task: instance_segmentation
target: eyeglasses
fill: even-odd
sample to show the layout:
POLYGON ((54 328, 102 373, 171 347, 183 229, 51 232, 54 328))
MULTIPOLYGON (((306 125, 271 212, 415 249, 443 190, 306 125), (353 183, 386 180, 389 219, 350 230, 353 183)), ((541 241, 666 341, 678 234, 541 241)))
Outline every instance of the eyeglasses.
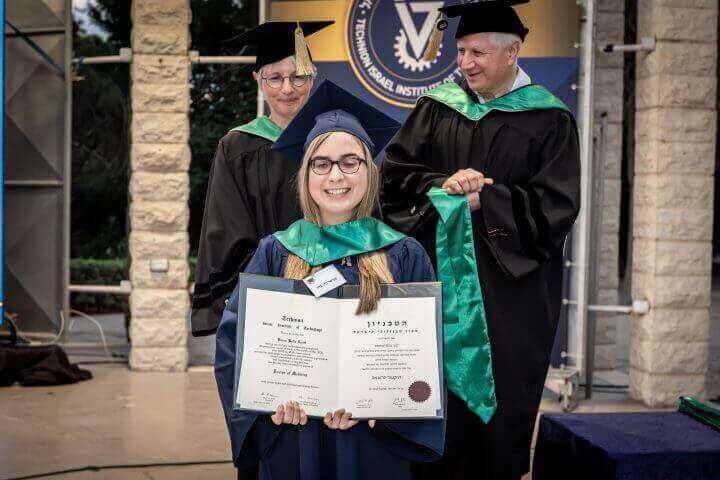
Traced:
POLYGON ((311 76, 309 75, 295 75, 283 76, 279 74, 275 74, 268 77, 263 76, 261 77, 270 88, 277 89, 281 88, 286 78, 290 80, 291 84, 296 87, 302 87, 310 80, 311 76))
POLYGON ((335 161, 324 158, 311 159, 310 165, 313 172, 318 175, 326 175, 330 173, 334 165, 337 164, 341 172, 345 174, 355 174, 359 169, 361 164, 366 162, 365 160, 355 156, 349 156, 335 161))

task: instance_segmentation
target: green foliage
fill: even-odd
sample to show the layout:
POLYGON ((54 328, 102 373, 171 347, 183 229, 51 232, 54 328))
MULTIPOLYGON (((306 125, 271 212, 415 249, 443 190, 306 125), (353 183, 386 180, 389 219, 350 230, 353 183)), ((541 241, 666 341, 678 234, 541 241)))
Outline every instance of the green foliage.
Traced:
POLYGON ((195 272, 197 264, 197 256, 192 256, 189 258, 190 276, 189 282, 192 284, 195 280, 195 272))
MULTIPOLYGON (((122 280, 127 278, 126 261, 123 257, 112 259, 72 259, 70 266, 71 283, 81 285, 85 284, 96 285, 117 285, 122 280)), ((102 313, 128 311, 128 297, 124 295, 77 293, 71 293, 70 303, 72 308, 88 313, 102 313)))
MULTIPOLYGON (((79 285, 117 285, 123 280, 128 278, 128 266, 125 258, 97 259, 72 259, 70 265, 71 283, 79 285)), ((128 312, 128 297, 123 295, 80 293, 76 292, 71 294, 71 308, 90 313, 128 312)), ((194 282, 194 273, 197 262, 197 257, 189 257, 190 271, 190 283, 194 282)))
MULTIPOLYGON (((190 126, 190 144, 192 155, 190 170, 190 242, 192 254, 196 253, 200 233, 208 176, 218 141, 230 129, 255 117, 257 86, 253 80, 249 66, 215 64, 217 65, 195 65, 192 72, 190 126)), ((193 20, 191 26, 192 48, 199 51, 201 55, 236 55, 240 53, 231 49, 227 40, 257 23, 257 2, 252 1, 246 2, 240 8, 238 0, 191 0, 193 20)))
MULTIPOLYGON (((126 225, 128 199, 129 159, 129 66, 125 64, 81 66, 76 72, 76 79, 73 83, 73 96, 71 257, 110 257, 125 256, 127 252, 126 225)), ((107 40, 87 33, 76 24, 73 34, 74 56, 81 57, 117 54, 119 48, 130 45, 130 0, 101 0, 94 3, 88 3, 88 15, 109 33, 107 40)))
MULTIPOLYGON (((128 64, 82 66, 76 74, 83 78, 73 83, 73 151, 72 236, 71 257, 76 258, 105 258, 124 257, 127 253, 127 219, 129 167, 130 78, 128 64)), ((218 140, 231 128, 254 118, 256 105, 256 87, 249 68, 236 65, 197 65, 192 68, 191 88, 190 143, 193 158, 190 167, 190 221, 189 230, 192 254, 196 253, 210 168, 218 140)), ((237 55, 225 41, 257 23, 257 2, 232 0, 191 0, 192 14, 191 34, 192 48, 204 55, 237 55)), ((88 3, 88 16, 108 34, 106 39, 75 25, 73 37, 75 56, 116 55, 121 47, 130 47, 131 19, 131 0, 97 0, 88 3)))

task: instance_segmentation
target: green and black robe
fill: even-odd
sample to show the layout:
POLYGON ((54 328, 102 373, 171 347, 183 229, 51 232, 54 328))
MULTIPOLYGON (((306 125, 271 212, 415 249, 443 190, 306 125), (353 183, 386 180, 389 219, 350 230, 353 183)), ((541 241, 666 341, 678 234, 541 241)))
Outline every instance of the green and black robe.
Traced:
MULTIPOLYGON (((448 385, 450 392, 444 460, 418 473, 419 478, 460 478, 466 474, 478 478, 518 478, 529 469, 530 443, 561 308, 562 247, 580 208, 580 170, 578 136, 574 119, 562 102, 541 86, 528 85, 481 105, 465 85, 445 84, 423 96, 387 148, 382 168, 380 200, 384 221, 394 228, 418 239, 436 263, 438 212, 427 193, 460 169, 472 168, 494 179, 495 184, 484 188, 480 195, 481 208, 471 214, 471 228, 490 343, 497 410, 487 424, 466 398, 466 393, 448 385)), ((464 374, 476 380, 476 388, 486 388, 486 372, 469 369, 464 374)))
POLYGON ((210 173, 200 240, 192 306, 192 331, 194 335, 208 335, 216 331, 225 303, 236 284, 238 273, 242 271, 256 250, 259 239, 286 228, 301 217, 295 179, 299 166, 270 148, 283 130, 266 117, 260 117, 248 123, 233 129, 220 140, 210 173))

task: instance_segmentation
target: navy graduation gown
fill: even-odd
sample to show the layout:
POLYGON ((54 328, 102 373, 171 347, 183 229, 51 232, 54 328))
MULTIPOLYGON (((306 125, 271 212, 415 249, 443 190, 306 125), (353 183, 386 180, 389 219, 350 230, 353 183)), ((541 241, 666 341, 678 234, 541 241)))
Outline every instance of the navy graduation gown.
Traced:
MULTIPOLYGON (((401 480, 409 479, 411 461, 435 461, 441 456, 444 442, 444 421, 436 420, 414 421, 378 421, 373 430, 363 421, 347 431, 329 430, 320 419, 309 419, 306 426, 274 425, 267 414, 258 414, 232 410, 235 358, 238 293, 236 288, 222 317, 216 340, 215 375, 231 439, 233 460, 236 466, 245 467, 259 464, 261 480, 312 480, 340 479, 344 480, 385 479, 401 480)), ((397 283, 434 281, 435 277, 430 260, 421 245, 413 238, 405 238, 388 249, 389 267, 397 283)), ((288 252, 273 236, 263 238, 244 272, 264 275, 281 276, 284 270, 288 252)), ((359 284, 357 265, 350 266, 334 263, 350 284, 359 284)))

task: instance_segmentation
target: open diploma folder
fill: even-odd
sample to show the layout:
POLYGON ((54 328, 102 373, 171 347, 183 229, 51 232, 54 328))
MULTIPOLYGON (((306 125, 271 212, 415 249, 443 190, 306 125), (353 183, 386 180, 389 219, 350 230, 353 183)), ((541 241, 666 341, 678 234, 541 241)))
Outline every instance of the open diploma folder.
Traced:
POLYGON ((238 319, 234 398, 234 409, 274 413, 278 404, 297 400, 310 417, 323 417, 326 412, 344 408, 356 419, 383 419, 442 418, 444 414, 442 338, 442 300, 440 283, 420 283, 383 285, 378 309, 371 314, 355 315, 359 291, 358 285, 346 285, 316 299, 301 281, 241 273, 239 281, 238 319))

